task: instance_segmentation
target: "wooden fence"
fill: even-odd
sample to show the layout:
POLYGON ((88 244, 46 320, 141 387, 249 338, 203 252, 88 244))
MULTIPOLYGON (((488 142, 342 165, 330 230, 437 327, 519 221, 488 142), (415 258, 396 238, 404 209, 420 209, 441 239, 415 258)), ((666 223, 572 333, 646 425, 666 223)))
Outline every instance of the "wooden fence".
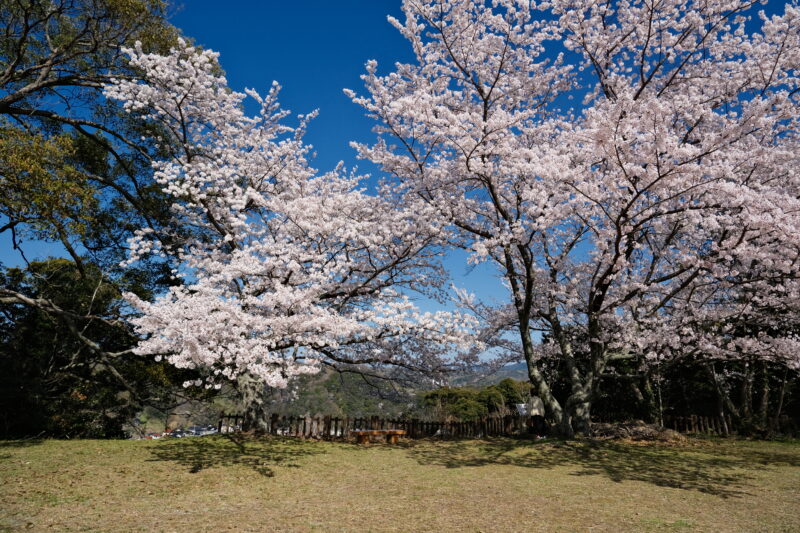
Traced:
MULTIPOLYGON (((528 417, 519 415, 491 416, 472 421, 429 421, 418 419, 386 419, 375 416, 360 418, 321 416, 314 417, 284 416, 273 414, 267 422, 267 431, 272 434, 297 437, 330 439, 337 438, 347 438, 353 430, 390 429, 401 429, 406 431, 406 436, 412 438, 439 437, 464 438, 474 438, 518 435, 526 432, 528 417)), ((732 422, 729 416, 725 418, 692 415, 683 417, 671 416, 664 416, 664 426, 682 433, 727 436, 731 434, 732 422)), ((239 430, 244 418, 240 415, 221 415, 218 428, 220 432, 239 430)))
MULTIPOLYGON (((298 437, 331 439, 336 438, 347 438, 353 430, 390 429, 401 429, 406 431, 406 436, 412 438, 435 437, 472 438, 515 435, 525 431, 528 417, 515 415, 487 417, 470 422, 458 421, 429 421, 417 419, 386 419, 378 417, 360 418, 281 416, 274 413, 268 421, 266 430, 272 434, 298 437)), ((220 432, 239 427, 243 419, 241 415, 223 415, 220 419, 218 428, 220 432)))
POLYGON ((664 426, 679 432, 689 434, 702 434, 724 436, 729 436, 732 431, 733 425, 730 416, 723 417, 717 416, 704 416, 693 415, 689 416, 664 416, 664 426))

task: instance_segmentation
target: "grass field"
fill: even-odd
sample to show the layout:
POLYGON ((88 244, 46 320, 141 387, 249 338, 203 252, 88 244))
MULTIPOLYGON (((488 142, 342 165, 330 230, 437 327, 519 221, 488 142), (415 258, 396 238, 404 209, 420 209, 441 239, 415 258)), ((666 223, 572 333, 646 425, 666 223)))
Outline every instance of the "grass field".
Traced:
POLYGON ((0 442, 0 530, 67 531, 502 531, 800 531, 800 442, 694 441, 678 446, 628 444, 616 442, 530 442, 505 439, 462 441, 420 441, 391 446, 319 442, 277 438, 261 440, 217 436, 164 441, 78 441, 0 442))

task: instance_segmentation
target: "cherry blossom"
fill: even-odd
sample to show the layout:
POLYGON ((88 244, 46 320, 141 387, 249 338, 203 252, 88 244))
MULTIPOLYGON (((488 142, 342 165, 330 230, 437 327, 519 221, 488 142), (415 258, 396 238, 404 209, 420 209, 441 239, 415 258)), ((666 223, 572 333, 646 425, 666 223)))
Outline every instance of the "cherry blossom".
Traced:
POLYGON ((430 293, 445 279, 437 261, 442 249, 438 246, 439 222, 430 206, 385 183, 376 194, 367 194, 359 176, 345 175, 342 167, 320 176, 308 163, 312 147, 302 142, 311 114, 298 117, 297 126, 287 126, 289 113, 279 107, 277 83, 263 96, 250 89, 244 94, 231 90, 218 70, 218 54, 182 43, 167 56, 143 53, 140 48, 126 50, 132 66, 142 72, 141 80, 118 79, 104 89, 107 97, 122 101, 127 110, 159 124, 171 134, 162 147, 169 156, 154 163, 155 179, 173 200, 174 234, 158 239, 144 229, 131 241, 129 263, 149 254, 172 255, 181 266, 174 274, 180 283, 150 303, 127 294, 126 298, 140 314, 131 320, 141 337, 138 353, 162 355, 178 367, 203 369, 210 384, 243 378, 283 388, 293 376, 317 372, 321 365, 393 365, 412 371, 437 372, 465 345, 472 318, 461 313, 419 311, 408 296, 414 292, 430 293), (242 109, 248 96, 260 106, 257 114, 249 117, 242 109))
POLYGON ((513 330, 539 396, 565 433, 588 431, 591 400, 609 363, 619 357, 661 358, 696 352, 708 357, 765 357, 798 367, 800 350, 796 336, 800 237, 800 131, 800 9, 788 3, 783 14, 767 17, 751 1, 723 0, 612 1, 556 0, 538 3, 525 0, 405 0, 405 21, 389 20, 411 44, 416 60, 381 75, 374 60, 366 65, 365 95, 346 93, 379 123, 376 144, 354 144, 359 156, 377 164, 427 203, 454 245, 472 252, 471 261, 494 263, 508 288, 508 303, 486 327, 500 340, 513 330), (566 403, 555 399, 541 366, 543 352, 559 358, 567 369, 572 388, 566 403), (553 347, 537 345, 540 333, 553 347))

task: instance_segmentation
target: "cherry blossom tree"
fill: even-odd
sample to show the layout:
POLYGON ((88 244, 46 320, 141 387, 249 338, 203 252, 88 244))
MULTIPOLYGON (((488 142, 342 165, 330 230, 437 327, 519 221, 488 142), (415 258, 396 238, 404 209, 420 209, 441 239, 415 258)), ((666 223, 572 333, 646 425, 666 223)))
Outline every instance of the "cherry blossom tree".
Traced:
POLYGON ((602 376, 615 359, 635 357, 650 361, 692 353, 714 358, 760 357, 798 366, 796 328, 779 328, 787 316, 797 316, 800 231, 800 131, 800 9, 788 3, 782 14, 769 17, 756 11, 756 2, 735 0, 598 1, 594 0, 404 0, 405 21, 389 20, 411 44, 416 60, 381 76, 374 61, 367 64, 365 97, 348 90, 348 95, 378 121, 375 145, 354 144, 360 156, 381 166, 435 211, 452 245, 471 251, 471 261, 496 264, 510 297, 497 309, 489 325, 497 342, 507 342, 511 330, 527 365, 529 375, 548 411, 567 435, 588 432, 592 399, 602 376), (556 399, 541 368, 544 359, 557 357, 567 370, 571 388, 566 401, 556 399))
POLYGON ((288 112, 279 108, 277 83, 266 96, 247 90, 260 109, 255 117, 242 111, 246 95, 230 90, 219 70, 216 53, 181 44, 168 55, 146 54, 139 48, 128 50, 131 66, 141 71, 143 80, 119 79, 105 89, 107 97, 122 101, 127 110, 162 125, 171 137, 162 141, 170 156, 155 164, 155 178, 173 200, 174 245, 167 247, 144 229, 131 242, 130 263, 155 253, 176 258, 181 267, 173 273, 180 282, 150 303, 128 294, 129 303, 141 314, 132 321, 141 340, 137 352, 162 356, 178 367, 199 368, 206 370, 208 387, 229 379, 249 388, 284 387, 293 376, 317 372, 321 365, 388 365, 429 375, 443 369, 464 341, 470 318, 460 313, 420 313, 407 296, 411 291, 432 294, 444 278, 436 261, 441 250, 437 245, 438 221, 429 205, 384 184, 377 195, 366 193, 357 176, 344 175, 341 168, 320 176, 307 163, 311 147, 302 138, 312 114, 299 117, 296 127, 286 125, 288 112))

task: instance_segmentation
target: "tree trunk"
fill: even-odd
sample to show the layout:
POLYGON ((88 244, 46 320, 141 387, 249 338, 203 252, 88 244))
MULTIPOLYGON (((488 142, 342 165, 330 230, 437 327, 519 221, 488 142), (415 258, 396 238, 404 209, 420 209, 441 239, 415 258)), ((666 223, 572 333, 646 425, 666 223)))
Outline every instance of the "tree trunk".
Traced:
POLYGON ((728 426, 725 415, 725 409, 726 407, 732 419, 736 420, 737 427, 741 425, 741 415, 731 399, 729 394, 724 390, 719 377, 716 371, 713 363, 708 363, 704 365, 709 374, 717 394, 717 404, 716 408, 718 416, 720 416, 723 422, 723 430, 727 436, 734 429, 728 426))
POLYGON ((788 367, 785 367, 783 377, 779 394, 778 404, 776 410, 775 415, 772 422, 772 431, 780 431, 779 421, 783 406, 787 381, 788 373, 788 367))
POLYGON ((744 374, 740 386, 740 410, 741 416, 747 426, 752 426, 752 401, 753 369, 753 365, 748 362, 745 362, 744 374))
POLYGON ((266 388, 264 383, 249 374, 244 374, 237 378, 237 387, 241 397, 244 410, 243 431, 254 431, 258 433, 264 433, 268 432, 268 414, 266 411, 266 388))
POLYGON ((640 392, 643 399, 643 407, 645 414, 645 420, 650 423, 656 422, 660 425, 663 425, 662 417, 660 416, 658 402, 652 384, 650 372, 646 372, 642 378, 640 392))
POLYGON ((559 433, 568 438, 574 436, 570 428, 567 434, 563 433, 564 427, 564 418, 569 416, 568 415, 553 394, 548 384, 535 362, 533 344, 527 322, 520 319, 520 332, 522 343, 524 356, 526 361, 529 379, 536 391, 537 396, 542 399, 547 415, 559 425, 559 433))
POLYGON ((583 394, 576 398, 571 406, 572 417, 571 424, 574 434, 586 436, 590 435, 590 421, 591 423, 590 413, 591 403, 588 398, 588 395, 583 394))
MULTIPOLYGON (((598 377, 602 372, 602 367, 594 364, 586 371, 590 376, 582 375, 574 355, 571 341, 562 329, 554 310, 551 309, 551 321, 553 328, 553 334, 559 345, 562 358, 566 364, 567 376, 570 382, 571 392, 566 402, 565 414, 562 418, 562 433, 571 437, 576 435, 588 436, 590 432, 590 401, 594 391, 594 387, 599 381, 591 380, 593 371, 598 377)), ((593 363, 598 360, 594 359, 593 363)))
POLYGON ((760 390, 758 406, 758 420, 757 422, 760 429, 767 430, 769 426, 768 412, 770 391, 769 374, 769 365, 765 362, 761 362, 760 367, 760 390))
POLYGON ((721 420, 723 432, 725 436, 729 435, 730 427, 729 429, 726 421, 724 405, 725 405, 724 394, 719 383, 719 379, 713 366, 713 363, 707 363, 705 366, 710 376, 715 387, 716 395, 716 414, 719 418, 721 420))

